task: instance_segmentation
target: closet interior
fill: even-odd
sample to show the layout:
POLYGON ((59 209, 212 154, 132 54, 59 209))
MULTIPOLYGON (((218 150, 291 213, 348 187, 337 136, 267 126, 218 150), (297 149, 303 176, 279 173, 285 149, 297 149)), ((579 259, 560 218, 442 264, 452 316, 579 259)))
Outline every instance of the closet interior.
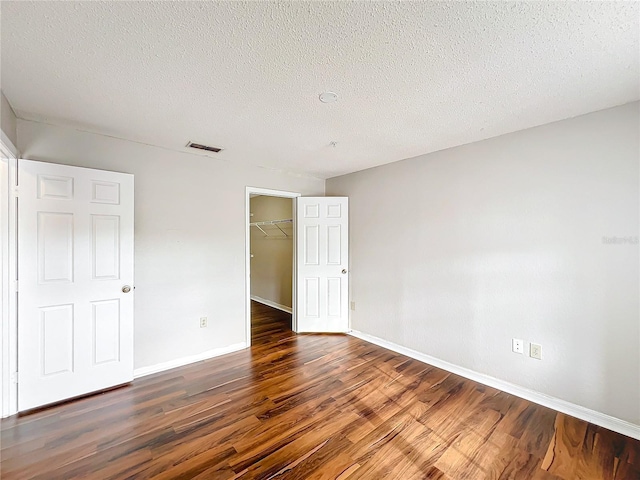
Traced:
POLYGON ((292 309, 293 265, 293 199, 280 197, 261 195, 255 195, 250 198, 250 277, 251 300, 291 313, 292 309))

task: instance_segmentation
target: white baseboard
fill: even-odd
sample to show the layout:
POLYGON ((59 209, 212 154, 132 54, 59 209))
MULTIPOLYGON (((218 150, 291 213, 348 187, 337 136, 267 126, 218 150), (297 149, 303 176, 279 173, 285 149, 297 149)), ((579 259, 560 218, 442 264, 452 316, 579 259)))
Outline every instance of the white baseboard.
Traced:
POLYGON ((548 395, 532 390, 447 362, 362 332, 352 330, 349 334, 363 340, 434 366, 477 382, 500 390, 538 404, 636 439, 640 440, 640 426, 548 395))
POLYGON ((250 298, 255 301, 262 304, 284 311, 291 314, 292 312, 292 308, 284 305, 279 304, 270 300, 265 299, 261 297, 253 295, 251 295, 250 298))
POLYGON ((180 358, 166 362, 136 369, 134 371, 134 379, 186 365, 241 350, 246 348, 246 342, 241 342, 235 344, 206 351, 199 354, 189 356, 180 358))

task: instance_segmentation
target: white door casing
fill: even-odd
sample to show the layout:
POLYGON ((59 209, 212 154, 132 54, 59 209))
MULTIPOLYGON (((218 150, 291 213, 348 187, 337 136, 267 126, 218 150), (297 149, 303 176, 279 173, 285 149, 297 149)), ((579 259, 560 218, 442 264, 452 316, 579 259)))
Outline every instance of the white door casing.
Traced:
POLYGON ((297 259, 296 263, 297 293, 297 332, 345 332, 349 331, 348 308, 349 277, 348 268, 348 197, 298 197, 297 201, 296 216, 296 227, 297 259))
POLYGON ((32 161, 18 160, 18 409, 22 411, 129 382, 133 379, 133 228, 134 224, 133 197, 134 175, 32 161), (131 290, 125 294, 123 286, 129 286, 131 290))
MULTIPOLYGON (((246 323, 246 345, 251 347, 251 287, 251 275, 250 271, 251 259, 251 242, 250 221, 251 223, 250 200, 252 195, 259 195, 296 199, 301 194, 296 192, 284 191, 247 186, 245 193, 245 219, 246 223, 245 240, 245 253, 246 257, 245 272, 245 283, 246 315, 245 319, 246 323)), ((296 300, 295 289, 296 285, 295 278, 296 273, 295 258, 295 251, 296 247, 294 242, 294 253, 292 277, 292 328, 296 331, 296 300)), ((294 200, 293 207, 293 216, 295 221, 295 212, 296 204, 294 200)))

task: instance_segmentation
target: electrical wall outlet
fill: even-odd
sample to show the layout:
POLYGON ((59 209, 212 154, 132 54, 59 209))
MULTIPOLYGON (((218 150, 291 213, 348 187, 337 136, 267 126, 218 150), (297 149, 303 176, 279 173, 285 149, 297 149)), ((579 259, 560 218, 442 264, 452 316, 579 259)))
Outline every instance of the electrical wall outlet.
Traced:
POLYGON ((350 304, 350 309, 353 311, 355 311, 356 307, 355 301, 351 301, 350 304))
POLYGON ((514 353, 523 354, 524 352, 524 344, 523 340, 514 338, 512 340, 512 350, 514 353))
POLYGON ((531 358, 533 358, 541 360, 542 352, 541 354, 542 349, 541 345, 532 343, 530 345, 530 351, 529 353, 531 358))
POLYGON ((204 328, 207 327, 207 317, 201 317, 200 320, 200 328, 204 328))

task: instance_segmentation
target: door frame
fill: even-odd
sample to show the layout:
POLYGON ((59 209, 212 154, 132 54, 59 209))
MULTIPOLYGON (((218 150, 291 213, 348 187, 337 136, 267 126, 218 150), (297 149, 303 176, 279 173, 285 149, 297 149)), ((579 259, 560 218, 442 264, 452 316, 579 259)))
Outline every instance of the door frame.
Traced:
POLYGON ((300 197, 301 193, 296 192, 284 191, 247 186, 245 193, 245 275, 245 308, 246 330, 246 347, 251 347, 251 293, 250 270, 251 257, 250 228, 251 217, 250 216, 250 199, 251 195, 257 195, 278 197, 291 199, 292 203, 293 235, 292 239, 293 247, 292 284, 292 330, 297 332, 296 303, 296 266, 297 262, 296 239, 296 205, 295 198, 300 197))
POLYGON ((19 156, 18 150, 4 133, 0 131, 0 229, 1 246, 0 261, 2 265, 2 275, 0 279, 2 304, 1 314, 2 324, 0 330, 0 417, 4 418, 17 413, 17 310, 17 209, 17 164, 19 156))

